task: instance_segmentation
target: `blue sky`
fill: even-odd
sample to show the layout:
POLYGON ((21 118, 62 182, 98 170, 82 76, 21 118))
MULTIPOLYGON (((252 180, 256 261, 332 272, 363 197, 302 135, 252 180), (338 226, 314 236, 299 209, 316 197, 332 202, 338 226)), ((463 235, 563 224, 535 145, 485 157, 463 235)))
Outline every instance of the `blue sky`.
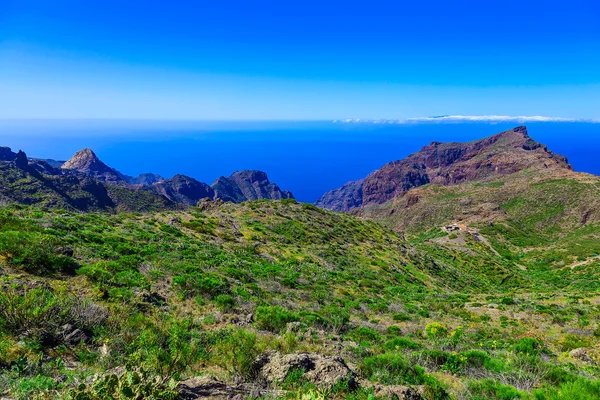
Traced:
POLYGON ((404 118, 444 114, 459 115, 541 115, 600 120, 600 6, 597 1, 388 1, 167 1, 55 1, 0 0, 0 118, 137 118, 160 119, 287 119, 404 118))

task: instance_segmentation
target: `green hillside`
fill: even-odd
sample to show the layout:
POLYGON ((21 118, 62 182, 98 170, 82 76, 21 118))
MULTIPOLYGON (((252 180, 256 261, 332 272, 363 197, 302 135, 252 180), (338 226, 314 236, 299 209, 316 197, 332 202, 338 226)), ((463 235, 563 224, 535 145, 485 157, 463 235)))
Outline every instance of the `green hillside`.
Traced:
MULTIPOLYGON (((467 233, 443 233, 439 227, 412 229, 406 238, 378 223, 288 200, 247 202, 239 205, 208 202, 186 211, 122 214, 82 214, 63 210, 45 211, 33 207, 13 205, 0 209, 0 396, 15 398, 71 398, 75 399, 128 398, 186 398, 178 383, 192 377, 209 377, 243 397, 306 399, 343 398, 365 399, 388 398, 411 389, 415 398, 544 399, 598 398, 600 316, 600 290, 592 284, 583 285, 563 274, 543 276, 537 253, 544 237, 527 231, 528 224, 542 223, 535 219, 480 226, 485 242, 467 233), (289 355, 306 353, 341 357, 351 372, 333 385, 322 386, 307 363, 288 371, 282 378, 266 384, 255 359, 270 350, 289 355), (535 247, 531 252, 515 251, 524 246, 535 247)), ((560 233, 566 246, 594 236, 595 225, 587 222, 560 233)), ((523 204, 516 200, 505 207, 516 216, 523 204)), ((443 198, 454 199, 453 187, 437 189, 443 198)), ((573 268, 575 272, 592 269, 592 263, 573 268)), ((543 254, 561 254, 559 246, 543 254)), ((558 258, 543 265, 558 265, 558 258)), ((590 257, 585 249, 578 258, 590 257)), ((550 237, 557 237, 548 224, 550 237)))

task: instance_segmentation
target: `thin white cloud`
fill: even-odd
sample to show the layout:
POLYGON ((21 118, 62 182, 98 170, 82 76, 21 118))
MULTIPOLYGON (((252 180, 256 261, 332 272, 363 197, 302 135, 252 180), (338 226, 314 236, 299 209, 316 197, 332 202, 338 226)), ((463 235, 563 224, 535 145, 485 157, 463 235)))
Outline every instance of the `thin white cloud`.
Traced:
POLYGON ((403 119, 386 119, 372 120, 350 119, 333 122, 356 123, 393 124, 417 123, 424 122, 488 122, 492 123, 509 122, 516 122, 520 123, 533 122, 582 122, 599 123, 600 120, 572 118, 545 116, 514 116, 492 115, 471 116, 457 115, 441 115, 443 116, 421 117, 415 117, 403 119))

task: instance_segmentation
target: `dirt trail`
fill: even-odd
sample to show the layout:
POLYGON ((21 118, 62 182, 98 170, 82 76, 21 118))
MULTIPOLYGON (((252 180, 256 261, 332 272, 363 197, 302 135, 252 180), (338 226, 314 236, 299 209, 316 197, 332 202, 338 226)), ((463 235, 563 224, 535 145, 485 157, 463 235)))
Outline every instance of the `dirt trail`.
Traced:
POLYGON ((582 265, 586 265, 596 260, 600 259, 600 255, 596 255, 585 260, 571 265, 570 268, 573 269, 577 267, 582 265))

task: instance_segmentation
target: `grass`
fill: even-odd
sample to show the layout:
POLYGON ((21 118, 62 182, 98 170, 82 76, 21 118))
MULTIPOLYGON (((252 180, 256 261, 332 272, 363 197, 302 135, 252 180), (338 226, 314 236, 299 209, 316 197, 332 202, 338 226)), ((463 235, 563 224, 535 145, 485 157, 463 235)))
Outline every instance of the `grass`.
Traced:
MULTIPOLYGON (((233 382, 253 382, 253 360, 264 351, 309 352, 340 356, 356 367, 361 379, 379 385, 397 384, 423 386, 427 398, 508 398, 567 398, 581 392, 592 398, 600 372, 597 365, 569 355, 570 350, 583 347, 598 362, 594 334, 600 314, 597 288, 578 279, 578 273, 593 273, 594 263, 574 269, 573 280, 560 272, 560 247, 518 253, 520 247, 493 226, 486 233, 498 255, 480 241, 467 237, 464 250, 434 243, 446 237, 431 229, 407 241, 378 223, 289 201, 257 201, 238 205, 226 204, 205 213, 196 209, 148 213, 84 214, 22 206, 0 208, 0 385, 3 396, 20 398, 76 396, 78 391, 92 397, 106 386, 120 388, 124 379, 158 383, 153 389, 170 396, 170 382, 208 373, 233 382), (64 336, 65 324, 81 331, 85 340, 71 341, 64 336), (534 267, 540 254, 556 258, 551 264, 534 267), (107 372, 126 365, 129 369, 108 381, 107 372), (76 384, 96 375, 104 377, 80 389, 76 384), (529 270, 521 270, 516 264, 525 264, 529 270)), ((325 393, 305 382, 299 371, 280 384, 290 389, 289 398, 306 397, 373 399, 373 388, 356 390, 341 384, 325 393)), ((596 228, 589 225, 561 233, 567 245, 580 242, 586 249, 569 257, 587 257, 593 251, 596 228)))

